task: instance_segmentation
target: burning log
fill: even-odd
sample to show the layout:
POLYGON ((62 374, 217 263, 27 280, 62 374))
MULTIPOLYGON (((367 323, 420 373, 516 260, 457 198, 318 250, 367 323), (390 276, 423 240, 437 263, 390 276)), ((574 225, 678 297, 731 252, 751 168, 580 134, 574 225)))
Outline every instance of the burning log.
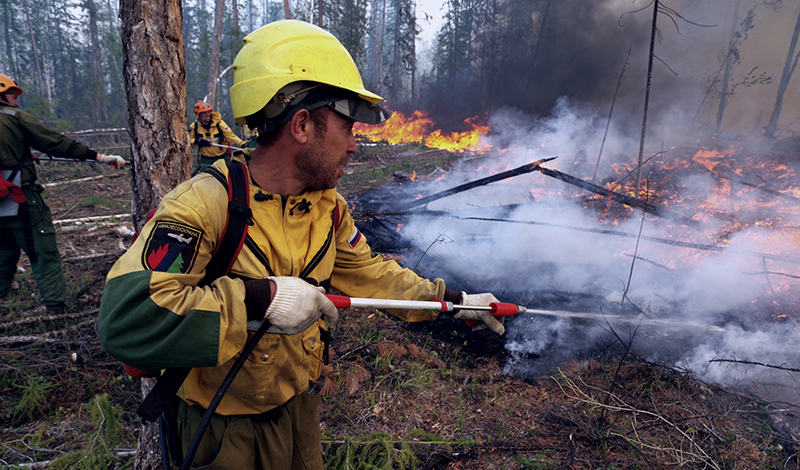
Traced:
POLYGON ((539 167, 535 169, 545 175, 565 182, 600 195, 608 197, 617 202, 633 207, 640 208, 646 212, 660 217, 664 217, 663 209, 658 207, 643 200, 617 193, 567 174, 553 169, 539 167))
POLYGON ((553 157, 542 159, 504 172, 457 186, 453 188, 430 195, 399 206, 400 209, 411 209, 445 197, 465 191, 494 182, 535 171, 540 168, 541 164, 555 159, 559 157, 553 157))

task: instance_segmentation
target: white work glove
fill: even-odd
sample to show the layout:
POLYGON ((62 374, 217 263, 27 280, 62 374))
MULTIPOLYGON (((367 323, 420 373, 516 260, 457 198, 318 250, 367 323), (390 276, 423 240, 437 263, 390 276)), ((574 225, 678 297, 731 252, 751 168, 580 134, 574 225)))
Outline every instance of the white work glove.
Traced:
MULTIPOLYGON (((474 327, 473 331, 481 330, 487 327, 499 335, 503 334, 505 330, 503 323, 505 317, 496 318, 487 310, 461 310, 452 317, 457 319, 472 320, 483 322, 474 327)), ((488 306, 492 303, 500 302, 492 293, 469 294, 462 292, 462 305, 473 306, 488 306)))
POLYGON ((97 161, 103 163, 108 163, 114 166, 118 169, 122 169, 126 166, 127 162, 121 157, 117 155, 106 155, 97 153, 97 161))
POLYGON ((265 313, 264 320, 258 321, 248 321, 247 330, 257 330, 265 319, 273 325, 266 332, 291 335, 299 333, 306 330, 312 325, 323 315, 330 325, 334 325, 338 320, 338 310, 330 300, 324 295, 325 291, 323 287, 314 286, 299 277, 270 277, 266 278, 276 283, 275 295, 265 313))

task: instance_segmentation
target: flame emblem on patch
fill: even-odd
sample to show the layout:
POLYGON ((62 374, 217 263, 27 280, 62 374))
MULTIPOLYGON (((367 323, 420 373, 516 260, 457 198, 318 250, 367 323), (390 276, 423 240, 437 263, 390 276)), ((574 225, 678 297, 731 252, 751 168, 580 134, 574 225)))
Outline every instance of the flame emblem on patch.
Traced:
POLYGON ((148 238, 143 253, 142 262, 145 268, 154 271, 174 273, 187 273, 191 271, 195 261, 200 240, 203 233, 198 229, 182 223, 167 221, 157 221, 148 238))

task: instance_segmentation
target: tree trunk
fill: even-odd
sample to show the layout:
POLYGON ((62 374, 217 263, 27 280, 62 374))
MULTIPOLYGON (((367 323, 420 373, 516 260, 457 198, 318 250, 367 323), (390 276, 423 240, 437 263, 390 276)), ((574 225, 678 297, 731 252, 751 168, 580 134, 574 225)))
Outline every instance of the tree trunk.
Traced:
POLYGON ((539 54, 543 41, 545 29, 547 26, 548 19, 552 4, 552 0, 547 0, 547 3, 545 9, 540 27, 537 35, 536 44, 533 57, 533 69, 537 66, 539 58, 539 54))
POLYGON ((90 42, 90 54, 91 64, 89 94, 90 112, 92 120, 92 125, 96 126, 101 123, 101 118, 105 113, 103 110, 103 82, 101 66, 101 54, 98 34, 97 11, 97 7, 92 0, 86 0, 85 5, 88 18, 88 30, 90 42))
POLYGON ((284 9, 285 19, 291 19, 290 7, 289 0, 284 0, 284 9))
MULTIPOLYGON (((140 429, 137 446, 136 455, 134 463, 134 470, 159 470, 163 469, 163 465, 161 455, 159 428, 157 423, 143 423, 140 429)), ((157 380, 153 378, 141 378, 141 384, 142 397, 145 397, 154 386, 157 380)))
POLYGON ((722 81, 719 106, 718 109, 716 123, 716 130, 720 129, 724 111, 727 105, 727 100, 729 92, 729 87, 730 75, 733 63, 733 56, 732 52, 736 46, 739 10, 741 0, 734 0, 733 15, 729 45, 729 52, 726 56, 724 64, 724 71, 722 81))
POLYGON ((15 44, 11 39, 12 35, 11 30, 11 21, 10 6, 8 2, 2 2, 4 23, 3 28, 6 50, 6 65, 10 69, 6 74, 11 76, 13 78, 19 79, 19 76, 16 65, 15 54, 11 46, 15 44))
POLYGON ((788 86, 790 80, 798 61, 800 54, 795 58, 795 52, 800 32, 800 13, 798 13, 798 17, 790 43, 790 45, 780 82, 776 99, 776 103, 768 124, 765 129, 767 135, 774 137, 776 133, 778 122, 782 108, 784 94, 788 86))
POLYGON ((189 143, 186 109, 186 78, 181 0, 163 0, 143 2, 136 0, 121 0, 122 40, 126 92, 129 115, 129 131, 132 145, 133 197, 132 211, 135 225, 141 229, 148 211, 157 206, 163 196, 181 182, 188 179, 191 163, 191 151, 189 143))
POLYGON ((217 77, 219 72, 220 50, 224 12, 225 0, 216 0, 214 27, 210 55, 207 88, 207 92, 206 96, 209 103, 212 107, 216 108, 216 93, 217 77))
POLYGON ((385 38, 385 29, 386 7, 386 0, 382 0, 381 5, 381 14, 379 39, 377 55, 377 74, 378 80, 376 84, 378 94, 382 96, 383 94, 383 49, 385 38))
POLYGON ((416 109, 416 73, 417 69, 416 58, 416 40, 417 36, 416 31, 417 31, 416 14, 416 2, 411 3, 411 19, 412 25, 411 32, 412 36, 411 41, 411 49, 410 53, 411 57, 411 100, 410 100, 412 109, 416 109))
MULTIPOLYGON (((239 28, 238 2, 237 0, 232 0, 233 25, 234 30, 238 30, 239 28)), ((236 37, 238 43, 238 36, 237 38, 236 37)))
POLYGON ((372 3, 372 13, 371 17, 372 25, 372 30, 371 34, 372 38, 372 53, 373 65, 372 69, 373 77, 373 81, 372 88, 368 88, 379 95, 381 94, 381 90, 379 89, 377 84, 380 82, 378 50, 379 39, 378 30, 379 32, 378 9, 378 0, 374 0, 372 3))
MULTIPOLYGON (((132 211, 133 221, 138 230, 144 225, 147 212, 156 206, 164 195, 189 176, 191 160, 186 113, 186 80, 181 0, 153 0, 144 2, 137 0, 120 0, 120 10, 124 73, 129 119, 129 131, 131 142, 132 186, 133 192, 132 211)), ((141 428, 135 465, 135 470, 157 470, 162 468, 157 425, 147 424, 141 428)), ((153 386, 154 379, 143 379, 143 393, 153 386)))
POLYGON ((38 55, 38 51, 36 43, 28 6, 27 0, 25 0, 24 5, 28 26, 30 32, 32 49, 34 54, 34 59, 36 67, 39 91, 40 98, 45 100, 44 87, 38 55))

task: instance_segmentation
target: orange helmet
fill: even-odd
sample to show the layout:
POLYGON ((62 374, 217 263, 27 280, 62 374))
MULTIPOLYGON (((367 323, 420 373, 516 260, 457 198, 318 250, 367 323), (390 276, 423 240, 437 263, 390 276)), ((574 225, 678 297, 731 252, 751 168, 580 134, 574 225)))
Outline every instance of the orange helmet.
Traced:
POLYGON ((24 91, 19 87, 16 84, 12 79, 4 74, 0 73, 0 94, 5 94, 6 91, 10 89, 10 90, 14 91, 17 96, 21 95, 24 91))
POLYGON ((207 111, 213 111, 212 106, 205 102, 206 101, 198 100, 196 104, 194 106, 194 111, 196 118, 201 113, 207 111))

